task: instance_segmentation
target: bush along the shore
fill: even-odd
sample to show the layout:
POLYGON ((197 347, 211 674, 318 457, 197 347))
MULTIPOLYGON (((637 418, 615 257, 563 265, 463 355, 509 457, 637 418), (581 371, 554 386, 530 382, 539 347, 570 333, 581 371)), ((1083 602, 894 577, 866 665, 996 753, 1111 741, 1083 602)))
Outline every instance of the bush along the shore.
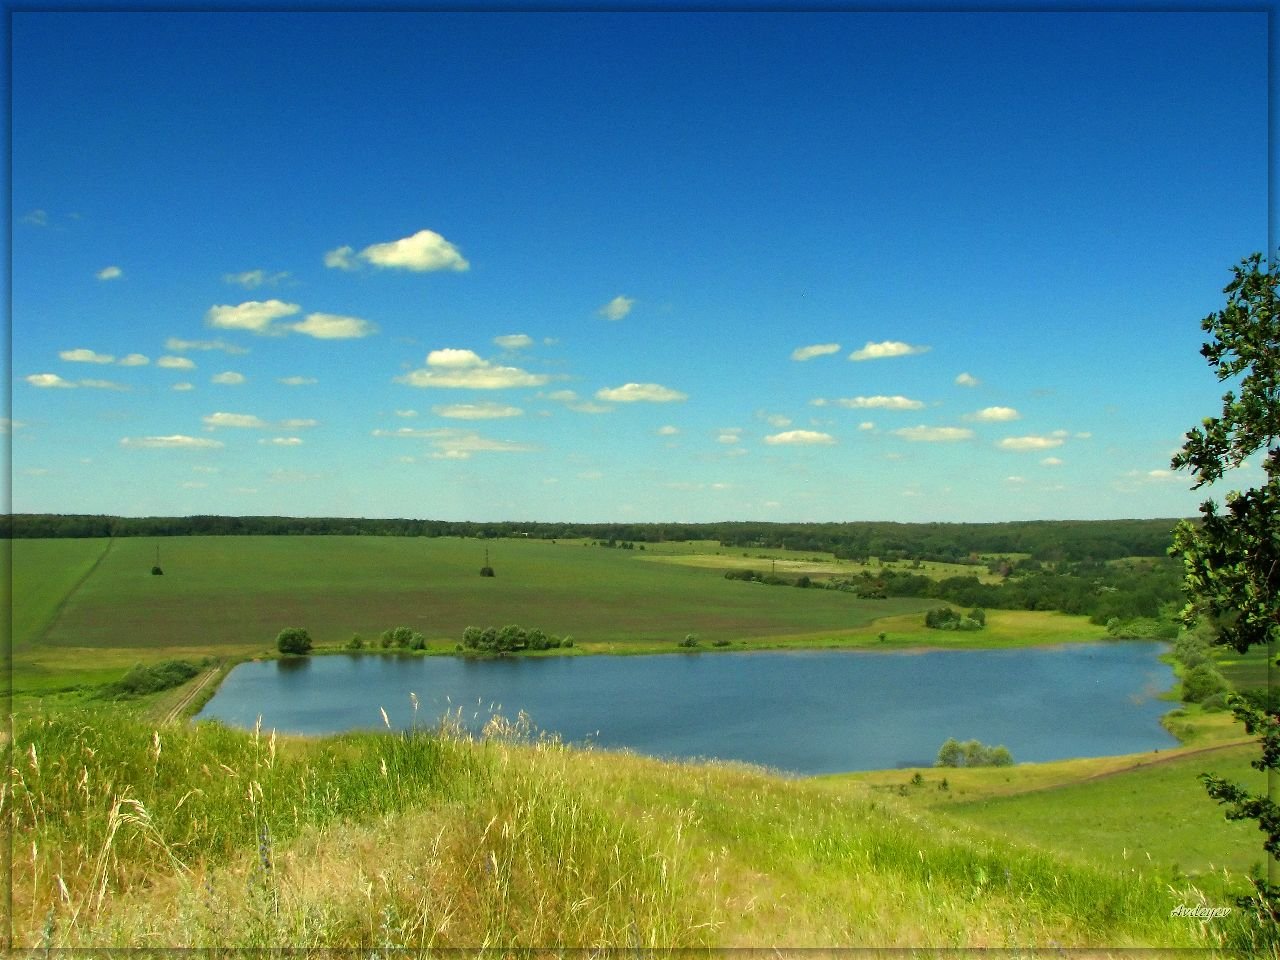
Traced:
POLYGON ((926 627, 935 629, 963 631, 976 631, 985 627, 986 619, 985 611, 979 608, 971 609, 967 615, 963 615, 951 607, 938 607, 930 610, 926 613, 925 620, 926 627))
POLYGON ((949 737, 940 748, 934 765, 942 767, 1012 766, 1014 761, 1010 752, 1004 745, 992 746, 984 745, 975 739, 961 742, 949 737))
POLYGON ((543 650, 573 646, 573 639, 550 635, 538 628, 527 629, 518 625, 512 624, 499 629, 493 627, 481 628, 470 626, 463 631, 462 646, 465 650, 484 652, 504 653, 525 650, 543 650))

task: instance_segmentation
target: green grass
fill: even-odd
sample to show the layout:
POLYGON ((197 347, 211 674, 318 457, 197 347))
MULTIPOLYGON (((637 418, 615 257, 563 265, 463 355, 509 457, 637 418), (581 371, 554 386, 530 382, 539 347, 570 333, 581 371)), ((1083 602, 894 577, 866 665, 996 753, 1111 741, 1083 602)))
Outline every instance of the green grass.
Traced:
POLYGON ((1217 652, 1216 657, 1219 670, 1235 689, 1267 688, 1270 680, 1270 666, 1272 659, 1264 647, 1254 647, 1244 654, 1239 654, 1232 650, 1223 649, 1217 652))
POLYGON ((953 769, 929 768, 844 775, 833 780, 850 780, 899 795, 905 786, 907 801, 926 810, 938 812, 997 835, 1022 841, 1076 860, 1122 869, 1135 864, 1171 879, 1188 874, 1201 889, 1218 897, 1224 896, 1222 869, 1240 879, 1265 859, 1255 822, 1226 822, 1221 809, 1208 797, 1196 776, 1203 771, 1221 775, 1266 794, 1266 777, 1248 765, 1258 754, 1257 744, 1236 742, 1203 748, 1148 753, 1124 757, 1093 758, 1002 768, 953 769), (910 782, 917 771, 924 780, 919 786, 910 782), (950 789, 939 789, 945 777, 950 789))
POLYGON ((108 549, 111 541, 100 539, 19 540, 12 540, 12 639, 15 647, 21 648, 37 640, 53 620, 64 600, 80 580, 88 574, 108 549))
POLYGON ((1002 578, 989 572, 985 565, 924 561, 916 568, 905 562, 891 562, 883 565, 873 558, 867 562, 838 559, 832 554, 780 549, 748 550, 725 548, 711 542, 692 550, 674 550, 648 549, 640 556, 651 561, 724 571, 733 570, 753 570, 761 574, 775 573, 779 576, 792 579, 804 575, 819 579, 860 577, 865 571, 874 575, 890 570, 926 576, 936 580, 959 576, 975 576, 983 583, 999 583, 1002 578))
POLYGON ((310 948, 588 947, 879 946, 1030 948, 1035 945, 1195 947, 1211 943, 1201 926, 1169 919, 1173 905, 1200 902, 1197 893, 1140 864, 1098 866, 997 837, 856 783, 786 779, 741 766, 673 764, 627 755, 569 749, 551 740, 529 740, 519 726, 495 721, 483 741, 418 733, 356 734, 313 740, 290 740, 207 725, 164 731, 105 708, 32 717, 17 728, 11 791, 0 798, 15 830, 12 887, 14 945, 21 948, 97 947, 310 948))

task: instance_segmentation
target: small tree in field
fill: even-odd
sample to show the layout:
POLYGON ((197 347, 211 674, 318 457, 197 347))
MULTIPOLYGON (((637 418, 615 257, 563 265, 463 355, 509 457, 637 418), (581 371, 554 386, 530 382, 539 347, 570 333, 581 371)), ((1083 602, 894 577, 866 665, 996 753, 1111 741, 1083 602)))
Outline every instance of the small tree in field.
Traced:
POLYGON ((309 653, 313 645, 307 629, 293 627, 284 629, 277 635, 277 647, 280 653, 292 655, 304 655, 309 653))
MULTIPOLYGON (((1274 663, 1280 634, 1280 316, 1276 312, 1277 260, 1268 263, 1255 253, 1233 268, 1234 278, 1224 289, 1228 299, 1224 309, 1205 318, 1200 325, 1211 338, 1200 349, 1220 381, 1238 377, 1237 388, 1224 394, 1221 416, 1204 418, 1201 426, 1188 431, 1183 447, 1170 462, 1173 469, 1190 469, 1195 479, 1193 489, 1218 480, 1250 459, 1263 470, 1266 480, 1253 489, 1225 494, 1225 513, 1211 499, 1202 503, 1199 525, 1184 521, 1176 528, 1171 554, 1182 557, 1187 604, 1181 616, 1189 626, 1201 621, 1218 627, 1215 642, 1243 653, 1255 646, 1263 646, 1274 663)), ((1268 878, 1254 878, 1256 894, 1237 901, 1261 920, 1262 939, 1274 950, 1280 916, 1280 886, 1274 872, 1280 851, 1280 805, 1270 798, 1216 776, 1201 774, 1210 796, 1225 806, 1228 820, 1256 820, 1269 864, 1268 878)), ((1280 765, 1280 711, 1232 696, 1232 710, 1249 734, 1258 736, 1262 755, 1251 766, 1267 774, 1273 788, 1280 765)))

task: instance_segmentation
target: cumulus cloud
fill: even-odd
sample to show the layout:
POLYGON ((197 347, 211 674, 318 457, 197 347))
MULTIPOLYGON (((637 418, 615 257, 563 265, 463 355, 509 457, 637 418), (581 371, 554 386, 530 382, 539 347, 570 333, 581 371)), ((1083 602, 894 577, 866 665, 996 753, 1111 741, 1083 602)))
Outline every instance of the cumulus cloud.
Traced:
POLYGON ((39 388, 74 388, 75 384, 62 378, 56 374, 50 373, 28 375, 25 379, 28 383, 39 388))
POLYGON ((318 383, 317 379, 296 375, 277 379, 281 384, 289 386, 295 386, 312 385, 318 383))
POLYGON ((764 437, 764 443, 772 445, 830 445, 836 442, 835 438, 829 434, 817 431, 797 429, 764 437))
POLYGON ((482 452, 513 453, 534 451, 534 447, 516 442, 500 440, 484 437, 474 432, 449 428, 417 429, 405 427, 392 431, 380 429, 373 430, 373 436, 427 440, 435 450, 431 457, 438 459, 469 459, 473 453, 482 452))
POLYGON ((792 419, 782 414, 765 414, 763 418, 767 424, 776 429, 780 429, 792 425, 792 419))
POLYGON ((105 389, 109 390, 126 391, 130 389, 129 387, 112 381, 96 379, 83 379, 78 382, 78 386, 88 388, 105 389))
POLYGON ((1060 437, 1028 435, 1019 437, 1008 437, 999 441, 998 446, 1004 449, 1016 451, 1035 451, 1051 449, 1062 445, 1064 441, 1060 437))
POLYGON ((723 444, 737 444, 741 442, 741 428, 725 428, 718 433, 717 438, 717 442, 723 444))
POLYGON ((171 337, 166 340, 165 349, 174 352, 180 353, 190 350, 209 351, 218 350, 233 355, 238 355, 248 353, 248 349, 219 340, 188 340, 171 337))
MULTIPOLYGON (((921 409, 926 405, 921 401, 912 399, 899 395, 888 396, 882 395, 860 396, 848 398, 838 398, 831 402, 837 405, 849 409, 868 409, 913 410, 921 409)), ((825 406, 827 401, 820 402, 814 400, 814 405, 825 406)))
POLYGON ((1020 419, 1020 413, 1014 408, 1002 406, 990 406, 969 415, 968 419, 986 422, 1000 422, 1020 419))
POLYGON ((123 276, 123 272, 121 268, 115 265, 111 265, 99 270, 95 275, 98 280, 110 280, 117 279, 123 276))
POLYGON ((806 361, 815 357, 837 353, 841 348, 839 343, 825 343, 799 347, 792 351, 791 359, 795 361, 806 361))
POLYGON ((303 439, 296 437, 275 437, 271 438, 263 438, 259 440, 259 444, 267 444, 279 446, 298 446, 303 444, 303 439))
POLYGON ((245 375, 232 371, 226 371, 215 375, 211 378, 211 382, 215 384, 226 385, 236 385, 243 384, 246 380, 245 375))
POLYGON ((533 344, 533 339, 529 336, 525 334, 511 334, 509 335, 502 335, 494 338, 493 342, 498 346, 504 349, 510 350, 514 350, 526 348, 533 344))
POLYGON ((524 411, 518 407, 493 403, 481 403, 477 404, 459 404, 433 407, 433 412, 442 417, 454 419, 474 420, 511 418, 521 416, 524 411))
POLYGON ((499 389, 521 387, 542 386, 550 380, 550 376, 530 373, 517 367, 497 365, 485 360, 469 349, 446 348, 431 351, 426 358, 427 368, 412 371, 403 376, 395 378, 395 381, 417 387, 457 388, 464 389, 499 389))
POLYGON ((125 447, 142 448, 202 449, 224 447, 222 442, 206 438, 197 438, 184 435, 177 434, 168 436, 154 436, 133 438, 127 437, 121 439, 120 444, 125 447))
POLYGON ((99 364, 112 364, 115 360, 114 355, 99 354, 92 350, 83 348, 61 351, 59 355, 60 359, 70 362, 77 362, 99 364))
POLYGON ((681 392, 658 384, 648 383, 628 383, 615 388, 603 388, 595 393, 596 398, 604 401, 621 403, 640 402, 655 402, 659 403, 683 401, 687 399, 687 395, 681 392))
POLYGON ((292 418, 281 421, 279 425, 284 428, 289 429, 296 429, 311 428, 317 426, 320 421, 310 418, 292 418))
POLYGON ((167 355, 158 358, 156 362, 158 367, 169 369, 192 369, 197 365, 189 358, 167 355))
POLYGON ((341 246, 324 254, 324 265, 330 269, 352 270, 358 269, 358 264, 353 260, 354 250, 352 246, 341 246))
POLYGON ((1055 456, 1051 456, 1045 458, 1040 461, 1041 464, 1047 466, 1058 466, 1063 464, 1063 460, 1055 456))
POLYGON ((366 337, 375 332, 376 328, 370 322, 360 318, 323 313, 311 313, 301 322, 287 325, 288 329, 319 339, 349 339, 366 337))
POLYGON ((272 325, 274 321, 298 313, 302 308, 297 304, 289 303, 276 299, 270 299, 265 301, 249 301, 236 305, 216 305, 210 308, 206 315, 206 322, 209 326, 222 329, 246 330, 258 334, 276 332, 272 325))
POLYGON ((270 274, 261 269, 255 269, 238 273, 225 274, 223 278, 226 283, 238 285, 248 289, 255 289, 262 286, 273 286, 285 280, 291 275, 287 272, 283 271, 270 274))
POLYGON ((418 416, 418 411, 411 409, 398 409, 394 411, 395 415, 402 418, 413 418, 418 416))
MULTIPOLYGON (((373 244, 362 250, 357 256, 364 261, 380 268, 404 269, 415 272, 426 272, 443 270, 466 271, 470 265, 455 246, 435 231, 424 229, 408 237, 389 242, 373 244)), ((352 269, 353 264, 351 247, 341 247, 325 255, 325 265, 342 269, 352 269)))
POLYGON ((201 419, 210 428, 222 427, 258 429, 268 427, 267 423, 255 415, 230 413, 226 412, 216 412, 201 419))
POLYGON ((850 354, 849 359, 855 361, 863 361, 867 360, 921 354, 930 350, 930 346, 914 345, 899 341, 883 341, 881 342, 867 342, 864 347, 850 354))
POLYGON ((946 427, 920 426, 896 429, 890 432, 912 442, 953 442, 971 439, 974 435, 973 431, 967 428, 946 427))
POLYGON ((962 372, 954 379, 954 384, 967 387, 975 387, 979 385, 981 381, 977 378, 966 372, 962 372))
POLYGON ((136 353, 131 353, 122 358, 117 361, 120 366, 142 366, 150 363, 149 357, 136 353))
POLYGON ((596 314, 612 321, 621 320, 630 313, 635 302, 633 298, 619 295, 600 307, 596 314))
POLYGON ((194 390, 194 385, 188 382, 179 382, 172 385, 171 390, 179 392, 184 392, 194 390))
POLYGON ((657 433, 662 436, 672 436, 680 434, 680 429, 673 425, 664 425, 657 430, 657 433))

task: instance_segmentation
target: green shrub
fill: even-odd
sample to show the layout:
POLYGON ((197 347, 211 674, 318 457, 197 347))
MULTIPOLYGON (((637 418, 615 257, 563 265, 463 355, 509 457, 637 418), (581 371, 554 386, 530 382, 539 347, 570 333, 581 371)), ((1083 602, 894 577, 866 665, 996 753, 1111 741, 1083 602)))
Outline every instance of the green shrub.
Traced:
POLYGON ((290 655, 305 655, 312 649, 313 643, 308 631, 302 628, 293 627, 284 629, 278 634, 276 644, 280 653, 290 655))
POLYGON ((1193 668, 1183 676, 1183 691, 1182 698, 1184 702, 1199 703, 1212 696, 1227 690, 1229 685, 1212 664, 1204 663, 1193 668))
POLYGON ((120 680, 106 685, 99 690, 98 697, 105 699, 126 699, 138 697, 176 687, 196 676, 200 671, 200 667, 186 660, 167 660, 150 666, 136 665, 120 680))
POLYGON ((685 648, 693 648, 699 646, 699 640, 696 634, 689 633, 679 642, 679 646, 685 648))
POLYGON ((974 739, 962 743, 949 737, 940 748, 934 765, 945 767, 1009 766, 1014 763, 1011 752, 1004 746, 987 746, 974 739))

